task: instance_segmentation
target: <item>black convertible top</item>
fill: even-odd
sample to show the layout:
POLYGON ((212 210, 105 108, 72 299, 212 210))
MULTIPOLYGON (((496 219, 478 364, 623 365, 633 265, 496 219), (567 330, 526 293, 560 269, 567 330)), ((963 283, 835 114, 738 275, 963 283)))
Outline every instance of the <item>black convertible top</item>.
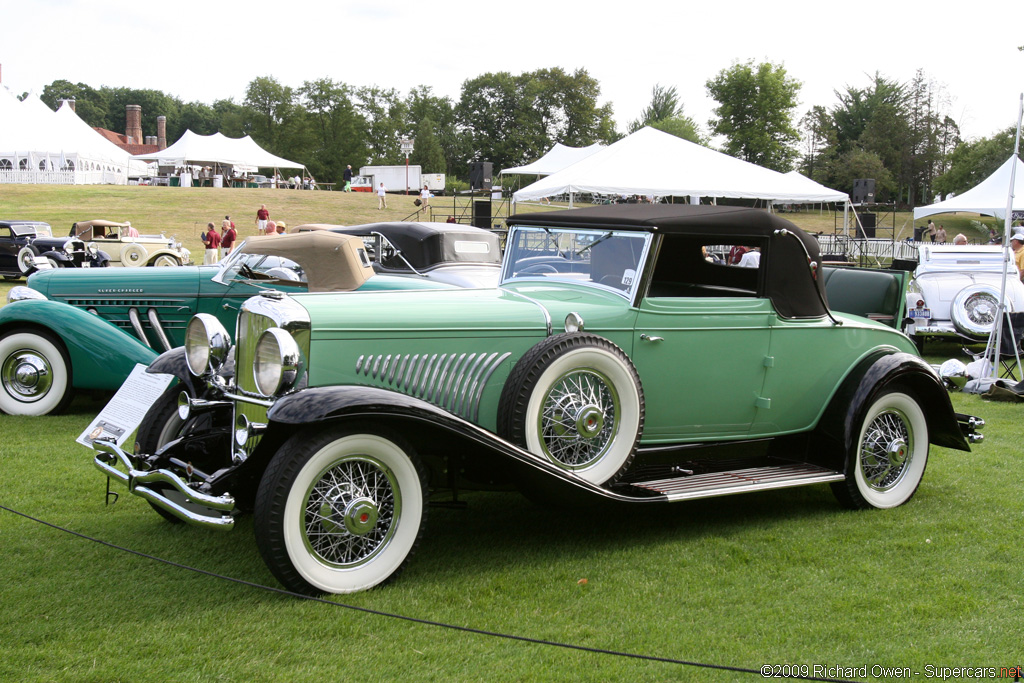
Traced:
POLYGON ((813 274, 821 271, 821 260, 818 241, 790 222, 764 210, 745 207, 722 207, 710 205, 652 205, 623 204, 567 210, 517 214, 508 218, 507 225, 578 228, 601 228, 646 231, 662 234, 694 237, 721 236, 724 242, 747 238, 765 245, 762 266, 765 270, 765 291, 781 315, 791 318, 818 317, 825 315, 823 278, 813 277, 808 258, 814 265, 813 274))

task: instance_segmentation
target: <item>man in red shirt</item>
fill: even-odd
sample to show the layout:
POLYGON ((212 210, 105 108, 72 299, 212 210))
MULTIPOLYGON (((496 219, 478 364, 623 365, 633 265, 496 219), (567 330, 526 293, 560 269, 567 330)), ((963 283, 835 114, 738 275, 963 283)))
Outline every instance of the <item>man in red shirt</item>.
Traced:
POLYGON ((208 223, 208 231, 201 237, 205 245, 204 265, 214 265, 218 263, 219 259, 219 247, 221 243, 221 238, 212 222, 208 223))
POLYGON ((230 253, 237 238, 237 233, 233 223, 230 219, 226 217, 222 224, 221 235, 221 244, 222 252, 225 256, 230 253))
POLYGON ((259 234, 266 234, 267 222, 269 219, 269 212, 267 209, 265 204, 262 204, 260 209, 257 212, 256 221, 259 234))

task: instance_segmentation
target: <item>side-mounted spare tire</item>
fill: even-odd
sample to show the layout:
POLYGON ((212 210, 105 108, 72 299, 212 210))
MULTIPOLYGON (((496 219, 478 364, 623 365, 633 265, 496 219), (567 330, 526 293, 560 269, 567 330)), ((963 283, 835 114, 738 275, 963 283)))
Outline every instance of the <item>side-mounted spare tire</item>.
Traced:
POLYGON ((34 257, 39 255, 39 250, 30 245, 26 245, 17 253, 17 264, 22 274, 27 276, 36 270, 33 260, 34 257))
POLYGON ((588 481, 599 485, 613 483, 631 463, 643 429, 645 406, 639 374, 625 352, 607 339, 588 333, 566 333, 549 337, 532 348, 517 362, 505 385, 499 402, 497 426, 499 435, 515 443, 588 481))

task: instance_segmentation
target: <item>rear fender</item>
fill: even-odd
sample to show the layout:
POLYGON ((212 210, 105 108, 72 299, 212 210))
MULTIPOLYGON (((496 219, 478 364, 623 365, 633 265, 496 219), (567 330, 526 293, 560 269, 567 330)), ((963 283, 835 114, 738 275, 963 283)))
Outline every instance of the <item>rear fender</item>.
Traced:
POLYGON ((822 420, 820 432, 835 441, 846 446, 846 452, 852 452, 852 447, 859 435, 859 427, 865 412, 879 395, 887 389, 897 387, 910 392, 917 398, 927 419, 930 441, 934 445, 970 452, 970 447, 962 431, 946 390, 941 381, 928 364, 918 357, 908 353, 880 351, 865 358, 848 376, 833 398, 822 420))
POLYGON ((84 310, 59 302, 47 300, 25 300, 12 303, 0 308, 0 334, 15 328, 27 328, 48 332, 59 339, 67 350, 71 361, 72 383, 75 388, 112 390, 120 387, 138 362, 147 366, 157 357, 157 353, 143 344, 135 337, 103 319, 84 310))

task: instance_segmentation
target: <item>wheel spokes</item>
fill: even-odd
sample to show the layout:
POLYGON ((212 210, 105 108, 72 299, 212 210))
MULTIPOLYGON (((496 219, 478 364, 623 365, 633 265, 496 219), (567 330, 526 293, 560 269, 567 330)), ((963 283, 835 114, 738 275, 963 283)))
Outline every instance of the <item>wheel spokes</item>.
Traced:
POLYGON ((577 370, 560 377, 552 386, 545 399, 540 418, 540 435, 546 451, 556 461, 571 468, 579 468, 587 465, 600 457, 609 445, 616 429, 617 399, 609 383, 602 375, 590 370, 577 370))
POLYGON ((896 411, 887 411, 878 415, 871 423, 865 433, 860 456, 861 471, 868 486, 877 490, 887 490, 893 487, 902 477, 913 454, 913 438, 906 417, 896 411))

